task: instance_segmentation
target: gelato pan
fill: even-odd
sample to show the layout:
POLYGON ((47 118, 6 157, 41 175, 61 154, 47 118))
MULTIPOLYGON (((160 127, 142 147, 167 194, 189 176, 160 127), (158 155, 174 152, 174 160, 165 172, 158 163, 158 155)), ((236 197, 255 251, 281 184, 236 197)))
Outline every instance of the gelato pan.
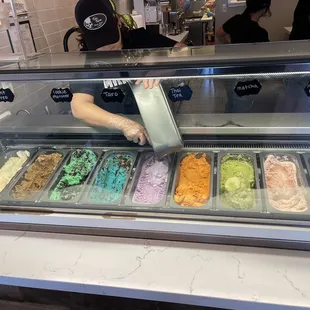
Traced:
POLYGON ((121 152, 111 152, 106 155, 103 160, 103 163, 96 175, 92 187, 88 196, 89 200, 94 203, 104 203, 102 204, 116 203, 120 201, 124 190, 128 181, 135 159, 135 155, 131 153, 121 152))
POLYGON ((11 192, 12 197, 16 199, 32 199, 44 188, 48 181, 50 177, 53 173, 63 158, 63 154, 58 152, 51 153, 44 153, 39 155, 36 159, 29 167, 23 176, 13 188, 11 192))
POLYGON ((305 192, 303 182, 300 176, 300 171, 299 164, 296 158, 292 156, 283 156, 269 155, 265 157, 264 166, 264 171, 267 190, 267 194, 270 205, 277 210, 285 212, 304 212, 308 210, 305 192))
POLYGON ((73 199, 78 196, 81 192, 84 184, 87 178, 90 174, 95 166, 97 162, 97 155, 93 151, 86 149, 78 149, 71 154, 69 161, 63 168, 61 173, 56 185, 51 188, 53 188, 50 194, 50 200, 57 201, 69 201, 73 199))
POLYGON ((253 158, 244 154, 227 154, 221 158, 220 173, 220 198, 222 203, 226 208, 230 208, 242 210, 247 210, 255 208, 256 204, 255 197, 255 187, 256 187, 254 166, 253 162, 253 158))
POLYGON ((24 150, 26 151, 17 151, 15 156, 10 157, 4 164, 1 168, 0 171, 0 194, 4 189, 14 177, 21 169, 28 159, 30 155, 29 151, 24 150))
POLYGON ((174 197, 174 200, 178 205, 186 207, 203 207, 208 201, 210 197, 211 179, 211 163, 210 159, 206 154, 202 153, 192 153, 187 155, 181 160, 180 164, 174 197))
POLYGON ((161 162, 156 159, 154 154, 148 154, 142 158, 139 164, 141 168, 137 183, 136 184, 133 189, 133 193, 132 202, 136 204, 155 205, 161 203, 164 199, 166 195, 167 188, 169 176, 171 161, 171 157, 165 157, 161 162))

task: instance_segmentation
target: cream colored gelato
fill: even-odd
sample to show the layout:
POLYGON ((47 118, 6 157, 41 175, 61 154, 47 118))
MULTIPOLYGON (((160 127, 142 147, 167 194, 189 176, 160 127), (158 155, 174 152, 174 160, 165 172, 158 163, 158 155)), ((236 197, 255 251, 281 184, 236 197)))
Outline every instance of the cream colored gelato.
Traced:
POLYGON ((16 155, 16 156, 9 158, 5 163, 0 170, 0 194, 6 186, 20 170, 31 154, 27 151, 18 151, 16 155))
POLYGON ((286 160, 281 160, 281 158, 277 158, 273 155, 269 155, 266 159, 264 163, 265 178, 266 180, 268 197, 270 205, 274 208, 280 211, 287 212, 304 212, 308 209, 307 204, 305 192, 304 188, 298 184, 298 177, 299 169, 294 162, 286 160))

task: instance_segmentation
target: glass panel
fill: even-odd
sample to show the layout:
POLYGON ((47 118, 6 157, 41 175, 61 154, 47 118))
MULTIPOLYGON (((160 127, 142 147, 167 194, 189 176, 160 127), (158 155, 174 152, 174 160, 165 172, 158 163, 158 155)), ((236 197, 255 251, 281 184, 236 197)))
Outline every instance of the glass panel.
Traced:
MULTIPOLYGON (((76 52, 68 53, 44 54, 32 60, 20 64, 20 70, 30 69, 37 70, 60 69, 103 68, 115 68, 127 66, 130 67, 134 66, 138 69, 142 69, 146 67, 155 69, 164 64, 165 68, 172 68, 179 69, 184 67, 189 68, 196 64, 196 68, 226 66, 254 64, 272 64, 283 65, 282 61, 286 62, 285 64, 307 62, 310 56, 309 49, 309 43, 304 41, 295 41, 293 50, 290 42, 281 42, 264 44, 231 45, 215 46, 193 47, 170 49, 158 49, 104 52, 90 52, 84 53, 76 52)), ((1 70, 17 70, 13 67, 6 67, 1 70)), ((233 73, 238 75, 238 72, 233 73)))
MULTIPOLYGON (((1 157, 0 162, 0 204, 16 208, 23 207, 54 210, 64 209, 71 212, 86 210, 91 213, 110 211, 132 211, 138 214, 152 212, 164 217, 168 215, 177 218, 210 216, 219 219, 242 220, 250 218, 263 222, 267 219, 294 220, 309 220, 308 199, 310 155, 309 134, 310 101, 309 76, 307 72, 286 75, 281 72, 256 71, 258 67, 244 66, 250 72, 248 76, 233 74, 182 77, 177 75, 170 77, 163 74, 159 85, 149 89, 135 85, 136 79, 129 78, 108 80, 102 79, 99 72, 95 79, 86 77, 96 71, 96 67, 83 68, 85 76, 82 80, 73 78, 69 69, 54 70, 53 80, 39 79, 39 73, 35 80, 11 81, 1 82, 2 96, 12 96, 0 104, 1 157), (114 115, 122 116, 138 123, 144 123, 154 149, 169 146, 171 137, 178 129, 182 135, 184 147, 159 161, 148 142, 143 147, 132 142, 142 141, 129 135, 123 126, 115 126, 114 115), (173 122, 168 123, 172 112, 178 127, 173 122), (57 74, 68 74, 66 79, 58 79, 57 74), (102 114, 102 110, 110 112, 107 119, 102 114), (77 94, 88 95, 77 100, 77 94)), ((82 53, 59 56, 72 68, 78 68, 81 57, 86 57, 82 53)), ((42 67, 39 60, 38 68, 49 68, 58 63, 57 56, 52 55, 48 66, 42 67)), ((211 71, 207 66, 199 70, 211 71)), ((232 73, 236 67, 230 66, 232 73)))

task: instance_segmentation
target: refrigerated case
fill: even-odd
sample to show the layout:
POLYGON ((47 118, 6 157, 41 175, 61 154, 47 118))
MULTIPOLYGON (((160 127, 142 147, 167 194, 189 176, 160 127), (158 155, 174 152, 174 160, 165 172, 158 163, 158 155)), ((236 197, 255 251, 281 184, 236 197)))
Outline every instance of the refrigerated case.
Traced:
MULTIPOLYGON (((11 89, 15 96, 12 102, 3 104, 5 109, 13 114, 0 120, 1 145, 0 178, 6 177, 0 197, 1 209, 1 228, 26 227, 30 230, 96 234, 202 242, 240 244, 305 249, 310 249, 310 206, 309 185, 310 179, 309 106, 310 86, 309 43, 285 43, 136 51, 53 54, 39 56, 33 59, 1 68, 0 75, 4 90, 11 89), (150 145, 139 146, 125 139, 121 133, 98 127, 91 127, 72 116, 70 112, 70 88, 75 83, 97 83, 101 93, 108 88, 114 91, 120 88, 114 82, 120 80, 131 87, 140 79, 160 79, 164 100, 150 100, 153 89, 143 90, 149 112, 146 130, 159 135, 172 129, 153 116, 153 112, 173 115, 183 140, 183 149, 157 160, 150 145), (54 105, 65 104, 65 114, 58 110, 52 115, 43 114, 49 104, 54 105), (34 90, 23 95, 18 92, 20 87, 34 90), (28 111, 26 115, 15 115, 17 110, 28 111), (174 92, 183 94, 175 98, 174 92)), ((124 91, 124 102, 112 102, 122 106, 134 100, 135 92, 124 91)), ((129 114, 128 118, 144 123, 140 114, 129 114)))

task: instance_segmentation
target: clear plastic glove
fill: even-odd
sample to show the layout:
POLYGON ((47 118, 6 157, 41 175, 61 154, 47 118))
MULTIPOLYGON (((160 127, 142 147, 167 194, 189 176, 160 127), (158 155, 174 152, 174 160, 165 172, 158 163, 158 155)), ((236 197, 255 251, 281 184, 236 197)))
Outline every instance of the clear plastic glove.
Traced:
POLYGON ((124 135, 127 139, 128 141, 132 141, 135 143, 137 143, 142 146, 149 140, 148 137, 147 133, 145 129, 142 125, 138 123, 133 121, 129 121, 129 123, 128 123, 124 126, 123 127, 122 131, 124 135))
POLYGON ((115 116, 109 121, 109 125, 123 132, 124 135, 128 141, 132 141, 135 143, 137 143, 142 146, 148 141, 150 144, 150 141, 146 131, 144 127, 140 124, 136 122, 123 117, 115 116))
POLYGON ((160 80, 156 79, 157 80, 153 79, 148 79, 144 80, 140 80, 136 81, 135 85, 141 85, 139 84, 143 83, 145 89, 152 89, 154 87, 158 87, 160 83, 160 80))

